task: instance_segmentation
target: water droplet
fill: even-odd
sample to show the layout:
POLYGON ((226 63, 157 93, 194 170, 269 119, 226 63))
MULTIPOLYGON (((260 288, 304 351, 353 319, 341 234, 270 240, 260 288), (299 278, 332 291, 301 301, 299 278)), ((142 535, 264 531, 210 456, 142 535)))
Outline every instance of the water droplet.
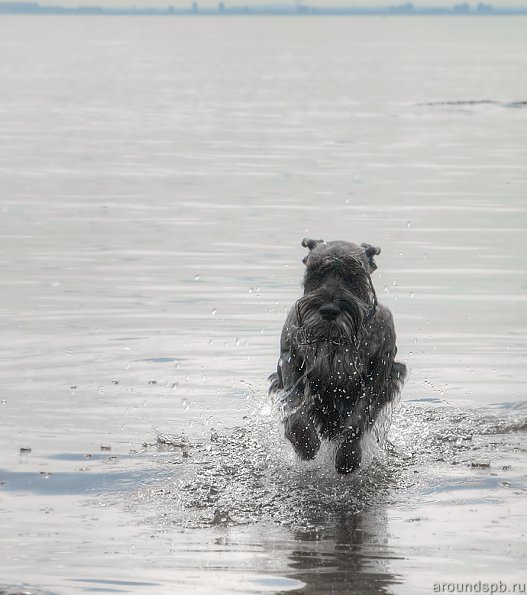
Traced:
POLYGON ((184 409, 187 411, 190 409, 190 403, 188 399, 184 398, 185 399, 182 399, 181 403, 184 409))
POLYGON ((152 385, 156 385, 157 384, 157 380, 152 379, 148 381, 148 384, 152 385))
POLYGON ((407 228, 411 228, 411 221, 407 221, 407 228))
POLYGON ((194 277, 194 280, 197 281, 200 279, 200 275, 198 274, 197 273, 194 277))
POLYGON ((215 308, 213 308, 211 312, 211 313, 213 316, 217 314, 217 309, 215 308))
POLYGON ((410 294, 410 298, 413 299, 415 297, 415 293, 411 292, 410 294))

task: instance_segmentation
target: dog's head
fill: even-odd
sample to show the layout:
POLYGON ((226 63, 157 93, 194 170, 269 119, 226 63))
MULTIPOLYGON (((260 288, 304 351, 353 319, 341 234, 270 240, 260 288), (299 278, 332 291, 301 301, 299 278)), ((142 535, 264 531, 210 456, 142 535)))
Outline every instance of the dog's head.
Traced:
POLYGON ((367 317, 375 310, 376 298, 370 275, 377 268, 373 257, 380 253, 380 249, 368 244, 359 245, 344 241, 325 242, 305 238, 301 244, 309 249, 309 254, 302 260, 306 266, 304 281, 304 297, 298 301, 298 312, 301 324, 311 336, 330 339, 342 339, 352 342, 360 332, 367 317))

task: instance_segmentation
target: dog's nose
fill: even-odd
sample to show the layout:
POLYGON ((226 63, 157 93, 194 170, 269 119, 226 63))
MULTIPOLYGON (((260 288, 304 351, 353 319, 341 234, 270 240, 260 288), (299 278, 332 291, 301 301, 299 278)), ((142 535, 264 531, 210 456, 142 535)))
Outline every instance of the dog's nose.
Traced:
POLYGON ((337 305, 333 304, 324 304, 319 308, 319 312, 322 317, 326 320, 330 321, 336 319, 341 312, 341 309, 337 305))

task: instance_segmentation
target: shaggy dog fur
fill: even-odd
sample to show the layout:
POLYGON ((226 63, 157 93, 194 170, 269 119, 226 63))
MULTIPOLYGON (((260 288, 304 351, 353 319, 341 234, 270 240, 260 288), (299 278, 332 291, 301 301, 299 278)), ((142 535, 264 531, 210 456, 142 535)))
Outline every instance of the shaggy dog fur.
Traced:
POLYGON ((304 294, 289 312, 282 332, 277 372, 270 376, 270 393, 275 396, 281 408, 286 435, 301 458, 310 459, 316 457, 322 438, 336 443, 335 465, 338 472, 347 473, 359 468, 362 459, 361 439, 372 426, 381 410, 396 399, 406 376, 406 366, 396 361, 396 337, 392 315, 388 308, 378 303, 370 274, 377 268, 373 258, 381 250, 368 244, 359 245, 343 241, 325 242, 321 240, 304 239, 301 244, 310 250, 305 259, 304 294))

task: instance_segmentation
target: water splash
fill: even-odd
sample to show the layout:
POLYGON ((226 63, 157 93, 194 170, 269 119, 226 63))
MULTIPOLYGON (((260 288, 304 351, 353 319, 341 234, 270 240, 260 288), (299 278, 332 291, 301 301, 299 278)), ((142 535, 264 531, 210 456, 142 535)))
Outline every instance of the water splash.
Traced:
MULTIPOLYGON (((525 412, 504 413, 485 410, 465 410, 452 407, 442 402, 407 402, 400 405, 393 417, 393 422, 384 444, 381 438, 388 425, 388 418, 367 443, 365 466, 350 476, 338 475, 334 470, 332 449, 326 445, 313 462, 299 462, 281 432, 278 415, 268 400, 255 400, 252 414, 245 418, 245 425, 225 432, 211 431, 208 441, 192 443, 180 437, 163 435, 160 444, 163 449, 172 444, 173 456, 164 463, 172 468, 174 480, 164 480, 140 493, 140 500, 153 509, 148 521, 157 525, 195 528, 223 524, 246 525, 264 521, 302 530, 313 530, 343 517, 360 513, 383 499, 403 498, 416 490, 431 490, 430 486, 439 481, 447 482, 451 468, 469 474, 485 472, 500 476, 495 470, 511 470, 504 462, 513 454, 525 454, 521 447, 522 433, 527 427, 525 412)), ((510 484, 509 472, 498 478, 500 485, 510 484)))

